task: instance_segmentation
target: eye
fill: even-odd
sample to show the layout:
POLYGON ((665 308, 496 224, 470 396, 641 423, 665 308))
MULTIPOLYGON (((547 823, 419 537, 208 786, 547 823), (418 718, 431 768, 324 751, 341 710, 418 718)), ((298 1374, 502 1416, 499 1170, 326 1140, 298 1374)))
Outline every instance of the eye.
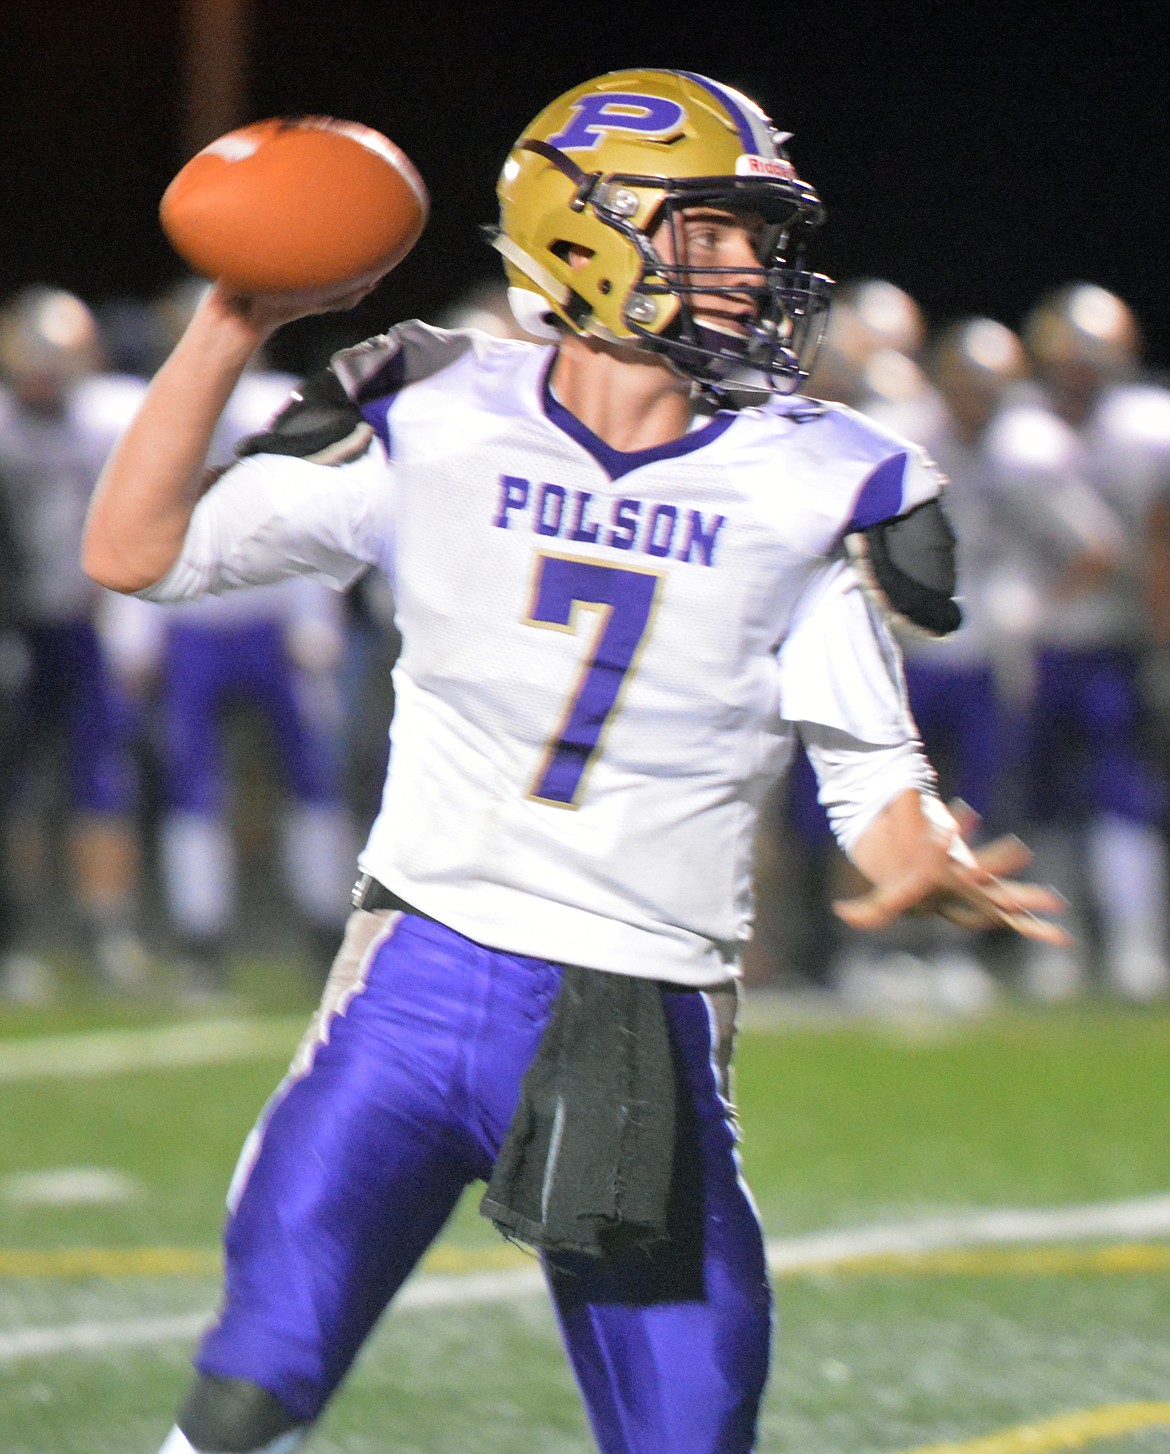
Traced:
POLYGON ((687 231, 687 240, 692 250, 712 252, 717 251, 722 239, 722 229, 715 223, 700 221, 689 224, 687 231))

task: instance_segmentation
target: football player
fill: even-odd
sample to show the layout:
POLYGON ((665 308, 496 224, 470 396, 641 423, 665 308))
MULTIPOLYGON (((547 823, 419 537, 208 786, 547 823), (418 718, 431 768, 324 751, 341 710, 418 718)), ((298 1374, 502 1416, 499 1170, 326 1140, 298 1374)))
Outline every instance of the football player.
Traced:
POLYGON ((804 262, 822 208, 761 109, 731 89, 687 72, 630 69, 584 83, 546 107, 510 150, 499 184, 501 251, 519 320, 543 345, 405 324, 340 355, 209 489, 201 465, 219 411, 255 348, 294 311, 286 302, 213 290, 160 374, 94 498, 85 557, 92 574, 115 588, 167 601, 307 572, 342 586, 373 564, 392 579, 402 640, 385 799, 360 860, 355 908, 315 1022, 241 1160, 230 1195, 226 1298, 165 1451, 294 1450, 309 1431, 380 1315, 472 1181, 489 1181, 482 1208, 504 1231, 538 1246, 596 1439, 606 1454, 748 1454, 769 1360, 770 1302, 761 1229, 740 1177, 726 1078, 741 956, 751 923, 750 860, 758 805, 801 734, 818 766, 827 811, 871 887, 839 910, 854 926, 878 927, 915 905, 1060 940, 1050 892, 1005 878, 1027 856, 1005 841, 974 855, 937 796, 901 691, 896 649, 842 542, 865 532, 883 597, 936 631, 957 624, 939 477, 915 447, 847 411, 788 396, 805 377, 827 305, 827 285, 804 262), (729 410, 721 400, 750 384, 763 403, 729 410))
MULTIPOLYGON (((1141 373, 1141 344, 1136 319, 1123 299, 1094 283, 1065 284, 1038 301, 1024 322, 1023 335, 1049 406, 1075 439, 1074 469, 1088 482, 1117 523, 1115 548, 1056 578, 1037 635, 1036 692, 1029 744, 1039 846, 1054 855, 1075 845, 1079 861, 1056 873, 1073 894, 1079 877, 1088 886, 1086 909, 1099 920, 1103 977, 1110 990, 1143 1003, 1170 993, 1170 927, 1166 910, 1170 886, 1165 843, 1165 784, 1149 756, 1139 683, 1151 633, 1146 592, 1160 504, 1170 483, 1170 390, 1141 373)), ((1033 955, 1036 991, 1058 998, 1084 988, 1086 965, 1080 956, 1044 949, 1033 955)))
MULTIPOLYGON (((135 994, 150 984, 148 960, 137 927, 138 845, 135 822, 136 786, 121 707, 94 622, 101 594, 82 572, 78 558, 85 513, 91 491, 115 437, 106 405, 119 380, 101 373, 103 358, 96 322, 83 300, 61 289, 33 285, 10 296, 0 310, 0 487, 21 563, 22 588, 8 635, 8 671, 13 678, 10 728, 0 742, 0 814, 6 819, 27 789, 32 769, 44 766, 65 777, 67 809, 65 882, 82 923, 89 966, 97 984, 135 994)), ((17 954, 20 914, 13 905, 0 932, 0 948, 15 956, 0 973, 0 995, 39 999, 53 989, 49 979, 30 970, 38 962, 17 954)))

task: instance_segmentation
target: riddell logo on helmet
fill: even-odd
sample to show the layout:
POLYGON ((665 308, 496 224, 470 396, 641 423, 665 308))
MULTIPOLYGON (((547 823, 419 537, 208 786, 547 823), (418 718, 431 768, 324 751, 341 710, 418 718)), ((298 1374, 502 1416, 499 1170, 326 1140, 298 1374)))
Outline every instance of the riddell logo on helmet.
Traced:
POLYGON ((786 160, 778 158, 767 158, 752 154, 743 154, 737 158, 735 170, 736 175, 762 176, 790 180, 796 177, 795 167, 786 160))

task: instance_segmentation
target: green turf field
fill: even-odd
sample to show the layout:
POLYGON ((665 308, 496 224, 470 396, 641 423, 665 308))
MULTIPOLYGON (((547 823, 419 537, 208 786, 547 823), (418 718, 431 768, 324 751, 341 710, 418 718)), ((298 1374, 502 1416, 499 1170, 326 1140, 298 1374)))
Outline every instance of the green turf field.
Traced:
MULTIPOLYGON (((775 1259, 779 1338, 759 1447, 762 1454, 1014 1454, 1093 1447, 1107 1454, 1170 1452, 1170 1015, 1097 1004, 1058 1011, 1007 1009, 979 1022, 815 1023, 761 997, 749 1012, 737 1065, 746 1163, 775 1259)), ((194 1331, 214 1305, 221 1199, 242 1137, 282 1070, 306 1007, 299 987, 260 965, 245 988, 245 1019, 209 1027, 162 1007, 124 1008, 73 995, 53 1012, 0 1011, 0 1454, 155 1454, 185 1381, 194 1331)), ((324 1454, 585 1454, 592 1449, 542 1296, 530 1292, 532 1261, 501 1243, 468 1200, 422 1275, 371 1344, 311 1445, 324 1454)))

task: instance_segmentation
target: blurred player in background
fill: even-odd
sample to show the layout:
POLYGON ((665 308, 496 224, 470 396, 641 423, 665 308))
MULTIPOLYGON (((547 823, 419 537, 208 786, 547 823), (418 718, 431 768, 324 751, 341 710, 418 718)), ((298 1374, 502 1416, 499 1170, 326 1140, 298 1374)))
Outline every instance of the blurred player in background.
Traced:
POLYGON ((956 535, 964 623, 954 635, 938 643, 905 633, 902 640, 908 692, 917 722, 949 796, 960 796, 989 824, 1003 823, 1005 804, 999 796, 1008 786, 1008 750, 999 644, 994 612, 1016 553, 1000 493, 1005 464, 997 448, 996 430, 1007 395, 1028 373, 1023 345, 1012 331, 989 317, 972 317, 949 326, 931 343, 926 370, 940 403, 933 426, 916 436, 948 477, 947 511, 956 535))
POLYGON ((154 383, 94 498, 85 559, 99 580, 164 601, 304 572, 343 586, 374 565, 391 578, 403 642, 384 804, 361 858, 355 910, 312 1031, 242 1158, 231 1196, 225 1302, 165 1451, 292 1451, 302 1443, 377 1319, 474 1179, 489 1180, 484 1213, 542 1251, 563 1334, 600 1448, 608 1454, 749 1454, 768 1365, 771 1313, 762 1232, 741 1177, 726 1079, 741 957, 751 920, 751 858, 758 808, 800 733, 813 754, 832 821, 870 888, 838 911, 857 927, 879 927, 914 905, 1055 939, 1050 893, 1001 879, 1027 857, 1006 841, 973 856, 937 796, 901 692, 896 647, 841 544, 861 531, 884 560, 884 604, 946 630, 956 618, 937 474, 914 445, 852 414, 785 396, 804 379, 828 295, 803 258, 821 208, 761 110, 736 92, 690 73, 635 69, 591 81, 549 105, 516 142, 500 178, 498 232, 517 314, 540 346, 408 323, 337 357, 210 488, 201 469, 224 400, 255 350, 294 312, 288 302, 212 291, 154 383), (764 397, 758 408, 724 408, 748 382, 764 397))
MULTIPOLYGON (((1170 391, 1140 375, 1140 338, 1132 311, 1121 298, 1096 285, 1075 282, 1040 299, 1025 321, 1023 334, 1048 406, 1076 439, 1075 471, 1091 485, 1120 528, 1115 550, 1087 553, 1058 574, 1049 591, 1039 639, 1029 765, 1040 833, 1035 841, 1056 883, 1095 915, 1105 983, 1118 994, 1144 1002, 1170 990, 1164 779, 1152 761, 1142 719, 1141 675, 1152 637, 1148 608, 1151 512, 1170 484, 1170 391)), ((1048 946, 1037 953, 1035 988, 1055 998, 1084 985, 1086 968, 1082 954, 1048 946)))
POLYGON ((860 278, 837 284, 825 340, 806 391, 813 397, 847 404, 914 440, 933 429, 942 411, 922 365, 928 333, 927 321, 917 300, 902 287, 883 278, 860 278))
MULTIPOLYGON (((298 578, 258 589, 162 607, 127 597, 115 597, 102 622, 124 679, 148 691, 164 799, 159 838, 160 869, 169 917, 179 939, 181 990, 190 997, 220 994, 230 987, 229 956, 239 908, 241 798, 247 797, 247 774, 257 770, 275 783, 280 802, 278 841, 282 880, 301 923, 301 936, 316 973, 324 978, 344 926, 344 903, 355 847, 355 831, 343 798, 340 678, 347 641, 342 597, 319 582, 298 578), (253 717, 264 723, 264 739, 243 762, 232 730, 253 717)), ((211 449, 212 463, 229 463, 236 442, 262 428, 286 401, 295 381, 256 362, 241 378, 221 417, 211 449)), ((161 343, 170 351, 209 285, 190 279, 170 288, 154 309, 161 343)))
MULTIPOLYGON (((993 832, 1001 829, 1030 797, 1030 762, 1020 749, 1034 706, 1037 641, 1068 582, 1112 567, 1122 539, 1117 522, 1079 473, 1078 445, 1070 429, 1030 397, 1028 358, 1019 336, 993 318, 971 317, 944 328, 931 342, 923 362, 937 401, 929 424, 916 437, 948 477, 948 514, 956 531, 964 625, 946 640, 932 641, 916 633, 901 632, 908 696, 926 748, 939 769, 945 795, 966 800, 993 832)), ((952 995, 978 997, 978 981, 969 945, 961 946, 943 930, 933 932, 934 953, 952 995)), ((1035 969, 1025 969, 1025 984, 1031 984, 1035 969)))
MULTIPOLYGON (((0 765, 0 815, 7 840, 15 812, 21 809, 25 848, 41 839, 27 815, 63 812, 64 865, 43 864, 28 883, 28 871, 9 875, 27 909, 29 895, 53 883, 80 917, 88 970, 97 983, 116 990, 139 991, 149 978, 137 921, 138 847, 135 826, 135 783, 122 715, 93 619, 102 594, 80 570, 79 549, 88 499, 117 432, 111 421, 110 396, 120 385, 100 374, 103 361, 95 319, 81 299, 63 290, 37 286, 22 290, 0 306, 0 487, 22 565, 18 607, 5 635, 11 716, 0 765)), ((7 992, 15 998, 40 998, 51 986, 26 955, 8 961, 7 992)), ((22 942, 20 909, 10 904, 4 934, 9 954, 22 942)), ((47 854, 57 847, 54 832, 36 850, 47 854)))
MULTIPOLYGON (((27 655, 21 633, 24 616, 24 562, 8 494, 0 489, 0 680, 0 764, 13 760, 19 728, 19 701, 27 667, 27 655)), ((39 960, 22 949, 18 897, 7 850, 8 816, 0 807, 0 996, 10 998, 36 998, 50 991, 48 972, 39 960)))
MULTIPOLYGON (((761 904, 760 938, 771 943, 771 964, 796 969, 798 980, 865 1006, 886 995, 934 993, 934 984, 910 986, 904 973, 895 983, 874 973, 880 955, 871 939, 851 933, 832 912, 832 900, 856 886, 855 876, 838 848, 818 796, 817 778, 803 751, 798 750, 788 782, 759 846, 763 884, 777 902, 761 904)), ((806 388, 811 397, 849 406, 916 442, 934 427, 945 413, 919 362, 927 336, 927 323, 920 305, 910 293, 886 278, 863 277, 836 284, 827 329, 806 388)))

